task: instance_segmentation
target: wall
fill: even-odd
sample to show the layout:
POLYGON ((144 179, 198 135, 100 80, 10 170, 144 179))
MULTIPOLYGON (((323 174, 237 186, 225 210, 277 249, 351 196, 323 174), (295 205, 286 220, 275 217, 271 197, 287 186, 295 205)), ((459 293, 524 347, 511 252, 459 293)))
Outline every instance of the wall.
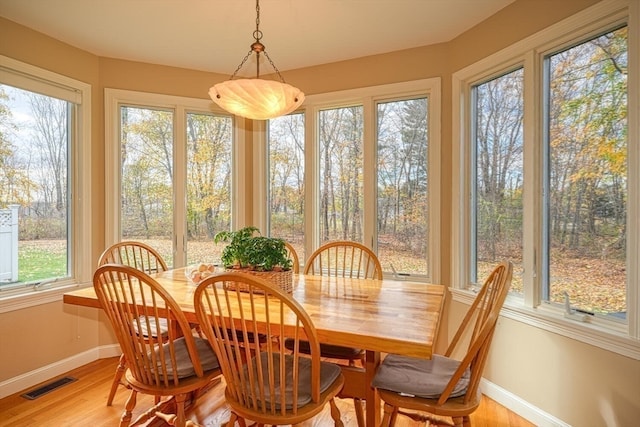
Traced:
MULTIPOLYGON (((486 372, 487 380, 533 406, 532 411, 540 410, 546 420, 558 419, 567 424, 578 426, 605 425, 632 425, 640 412, 640 362, 507 319, 501 319, 486 372)), ((311 94, 432 77, 442 77, 442 171, 451 170, 451 73, 473 62, 593 4, 596 0, 518 0, 468 32, 447 43, 284 72, 287 81, 304 89, 305 93, 311 94)), ((105 87, 155 92, 206 99, 208 87, 228 76, 97 57, 0 18, 0 53, 93 84, 93 145, 92 177, 94 224, 92 259, 97 259, 104 245, 104 173, 104 129, 103 92, 105 87)), ((56 302, 0 315, 0 386, 44 368, 56 366, 78 354, 100 355, 100 348, 107 348, 115 342, 102 317, 95 310, 72 307, 56 302)), ((449 284, 450 249, 448 236, 451 228, 451 200, 446 189, 451 187, 451 175, 444 174, 439 182, 443 197, 441 211, 443 240, 441 244, 443 282, 449 284)), ((442 329, 445 333, 453 331, 468 307, 450 300, 448 322, 442 329)), ((250 195, 246 194, 247 206, 251 207, 250 195)), ((245 160, 250 165, 250 154, 245 160)))

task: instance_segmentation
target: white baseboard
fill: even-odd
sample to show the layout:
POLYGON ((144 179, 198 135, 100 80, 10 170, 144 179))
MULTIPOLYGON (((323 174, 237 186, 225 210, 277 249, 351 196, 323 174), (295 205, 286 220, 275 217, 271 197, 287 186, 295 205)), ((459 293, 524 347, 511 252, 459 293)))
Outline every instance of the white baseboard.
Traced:
POLYGON ((480 389, 482 393, 525 419, 539 427, 571 427, 570 425, 557 418, 550 414, 543 411, 510 392, 483 378, 480 384, 480 389))
POLYGON ((61 375, 69 371, 87 364, 98 359, 119 356, 121 352, 118 344, 94 348, 84 352, 20 375, 1 382, 0 383, 0 398, 26 390, 36 385, 61 375))

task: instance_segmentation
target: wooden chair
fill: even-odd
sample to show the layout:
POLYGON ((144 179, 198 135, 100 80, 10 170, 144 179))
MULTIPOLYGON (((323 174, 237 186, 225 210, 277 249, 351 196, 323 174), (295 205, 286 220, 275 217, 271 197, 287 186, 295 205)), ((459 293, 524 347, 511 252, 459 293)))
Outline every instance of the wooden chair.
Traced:
MULTIPOLYGON (((150 246, 141 242, 133 241, 123 241, 115 244, 106 249, 101 255, 98 262, 98 267, 107 264, 115 264, 128 265, 146 273, 151 274, 166 271, 168 268, 166 263, 158 252, 150 246)), ((119 363, 114 376, 107 402, 107 406, 111 406, 119 385, 129 388, 128 385, 122 379, 127 367, 127 362, 124 353, 120 357, 119 363)), ((165 318, 159 325, 158 329, 143 332, 143 336, 148 335, 159 337, 166 336, 167 330, 167 323, 165 318)), ((140 324, 145 325, 146 321, 140 324)))
POLYGON ((127 265, 149 274, 165 271, 169 268, 160 254, 152 247, 144 243, 136 241, 123 241, 115 244, 106 249, 101 255, 98 262, 98 267, 107 263, 114 264, 118 264, 127 265))
POLYGON ((182 427, 195 424, 185 419, 185 402, 189 399, 194 402, 198 392, 204 389, 221 373, 217 359, 210 345, 205 339, 192 335, 190 325, 177 303, 158 282, 145 273, 130 266, 111 264, 105 264, 95 271, 93 281, 96 294, 114 330, 126 359, 136 363, 129 363, 124 377, 132 390, 120 422, 121 427, 130 425, 138 392, 157 397, 172 396, 173 403, 169 405, 176 413, 166 414, 162 412, 167 402, 158 401, 156 405, 143 413, 134 421, 134 425, 142 424, 155 415, 169 424, 182 427), (166 338, 152 335, 142 336, 138 331, 158 329, 163 321, 170 322, 166 338))
POLYGON ((245 426, 245 419, 252 420, 260 425, 294 425, 309 419, 322 411, 327 402, 331 407, 331 414, 336 426, 343 426, 334 398, 344 386, 344 378, 338 365, 321 361, 317 333, 311 319, 301 306, 288 294, 257 277, 237 272, 217 274, 199 283, 194 296, 194 307, 201 327, 216 352, 226 383, 225 398, 231 409, 231 419, 226 426, 234 426, 236 421, 245 426), (283 344, 286 338, 292 338, 296 343, 303 337, 308 340, 311 351, 309 355, 301 355, 297 343, 291 352, 287 352, 283 344), (261 345, 246 339, 248 334, 264 333, 273 338, 261 345), (239 345, 238 336, 245 336, 243 345, 239 345))
POLYGON ((298 274, 300 270, 300 263, 299 258, 295 249, 289 242, 285 241, 285 246, 287 250, 288 254, 292 261, 292 269, 294 274, 298 274))
POLYGON ((372 250, 360 243, 351 241, 332 241, 324 244, 311 254, 306 263, 304 269, 304 274, 333 276, 336 277, 345 277, 382 280, 382 267, 376 255, 372 250))
MULTIPOLYGON (((304 267, 304 274, 333 276, 340 277, 350 277, 381 280, 383 276, 381 264, 376 255, 371 249, 357 242, 349 241, 332 241, 324 244, 311 254, 304 267)), ((350 366, 355 366, 355 361, 360 361, 361 366, 364 362, 365 354, 364 349, 326 344, 321 344, 321 357, 328 359, 346 360, 350 366)), ((358 426, 364 427, 364 416, 361 399, 354 397, 354 403, 358 426)), ((305 342, 301 342, 301 351, 307 351, 305 342)), ((286 347, 291 349, 291 342, 285 342, 286 347)))
POLYGON ((394 426, 398 414, 406 415, 417 421, 429 421, 435 425, 443 424, 470 427, 470 416, 480 404, 481 396, 478 388, 500 311, 507 295, 511 283, 513 266, 510 262, 503 262, 492 271, 474 301, 444 355, 435 355, 430 360, 389 354, 384 360, 378 370, 372 384, 378 389, 380 397, 384 402, 384 415, 382 426, 394 426), (452 418, 453 424, 434 418, 429 415, 452 418), (463 352, 461 360, 454 359, 452 355, 463 352), (402 412, 400 408, 407 409, 420 412, 402 412), (463 345, 468 340, 466 353, 463 345))

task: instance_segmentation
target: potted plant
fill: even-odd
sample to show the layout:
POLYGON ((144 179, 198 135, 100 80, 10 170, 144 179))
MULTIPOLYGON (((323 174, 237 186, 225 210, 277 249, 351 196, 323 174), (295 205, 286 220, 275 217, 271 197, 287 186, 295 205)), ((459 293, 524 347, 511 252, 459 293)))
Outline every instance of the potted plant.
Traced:
POLYGON ((222 251, 221 256, 221 263, 228 269, 242 270, 244 272, 257 275, 278 285, 282 288, 290 292, 292 288, 292 263, 283 239, 261 236, 258 228, 249 226, 235 231, 224 231, 217 233, 214 237, 214 243, 224 242, 228 243, 222 251))

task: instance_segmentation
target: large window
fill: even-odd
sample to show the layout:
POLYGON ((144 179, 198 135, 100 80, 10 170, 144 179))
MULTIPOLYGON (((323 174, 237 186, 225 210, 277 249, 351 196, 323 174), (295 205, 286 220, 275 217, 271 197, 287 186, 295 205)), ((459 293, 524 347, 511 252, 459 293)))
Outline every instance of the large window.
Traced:
POLYGON ((89 102, 89 86, 0 56, 0 254, 0 290, 14 293, 56 285, 87 280, 87 270, 83 266, 84 254, 90 247, 90 238, 82 221, 83 216, 89 217, 87 200, 89 182, 88 167, 82 165, 89 157, 87 140, 89 108, 82 103, 89 102))
POLYGON ((545 57, 545 90, 547 98, 545 119, 544 212, 545 245, 543 249, 544 275, 542 298, 546 301, 561 303, 567 298, 572 306, 589 313, 607 314, 625 320, 627 311, 626 295, 627 225, 627 180, 628 149, 627 126, 627 88, 628 60, 627 27, 622 27, 545 57))
POLYGON ((300 259, 304 260, 304 210, 305 206, 304 175, 304 166, 305 162, 304 149, 305 136, 304 131, 304 113, 296 113, 277 118, 269 121, 268 135, 269 163, 269 235, 281 238, 292 244, 300 259))
POLYGON ((625 2, 610 2, 609 6, 596 7, 521 43, 454 74, 454 96, 462 101, 454 104, 454 117, 462 126, 454 126, 454 165, 460 172, 453 209, 460 212, 460 221, 454 221, 454 281, 459 288, 472 287, 485 277, 489 267, 506 258, 515 264, 512 295, 507 304, 513 316, 559 332, 638 357, 640 350, 624 339, 600 339, 604 330, 624 336, 640 338, 638 225, 640 188, 638 184, 639 150, 637 99, 630 99, 631 88, 639 84, 638 71, 631 71, 633 60, 638 61, 638 39, 633 38, 625 2), (617 12, 612 9, 611 4, 618 4, 617 12))
POLYGON ((377 107, 377 194, 378 254, 381 259, 385 259, 392 271, 404 274, 429 275, 429 208, 428 113, 428 97, 404 100, 378 102, 377 107))
POLYGON ((377 252, 386 274, 405 279, 413 278, 440 280, 435 270, 438 261, 429 254, 436 252, 438 235, 431 232, 439 219, 438 208, 438 190, 428 186, 440 174, 438 144, 432 145, 430 141, 439 139, 439 80, 429 80, 362 89, 308 97, 303 112, 269 121, 268 135, 269 187, 269 234, 293 241, 303 263, 305 256, 325 242, 332 240, 351 240, 365 244, 377 252))
POLYGON ((318 118, 319 125, 320 165, 320 244, 332 240, 348 240, 362 242, 363 236, 363 108, 358 106, 320 110, 318 118))
POLYGON ((119 169, 113 172, 120 179, 107 181, 114 188, 107 190, 107 204, 114 217, 107 220, 108 227, 114 225, 113 230, 107 230, 107 242, 121 239, 142 241, 157 249, 170 266, 178 267, 203 262, 217 263, 222 246, 214 244, 213 238, 217 232, 231 229, 232 209, 232 186, 234 126, 232 118, 228 115, 213 113, 208 102, 183 98, 112 90, 107 90, 107 101, 111 108, 108 115, 107 147, 111 155, 106 163, 119 169))
POLYGON ((472 94, 472 107, 474 111, 472 127, 473 151, 471 152, 472 181, 472 206, 471 243, 472 253, 470 269, 472 283, 477 283, 485 278, 497 264, 506 259, 514 263, 514 272, 511 293, 522 293, 523 209, 523 122, 524 108, 523 85, 523 68, 504 74, 474 86, 472 94))

